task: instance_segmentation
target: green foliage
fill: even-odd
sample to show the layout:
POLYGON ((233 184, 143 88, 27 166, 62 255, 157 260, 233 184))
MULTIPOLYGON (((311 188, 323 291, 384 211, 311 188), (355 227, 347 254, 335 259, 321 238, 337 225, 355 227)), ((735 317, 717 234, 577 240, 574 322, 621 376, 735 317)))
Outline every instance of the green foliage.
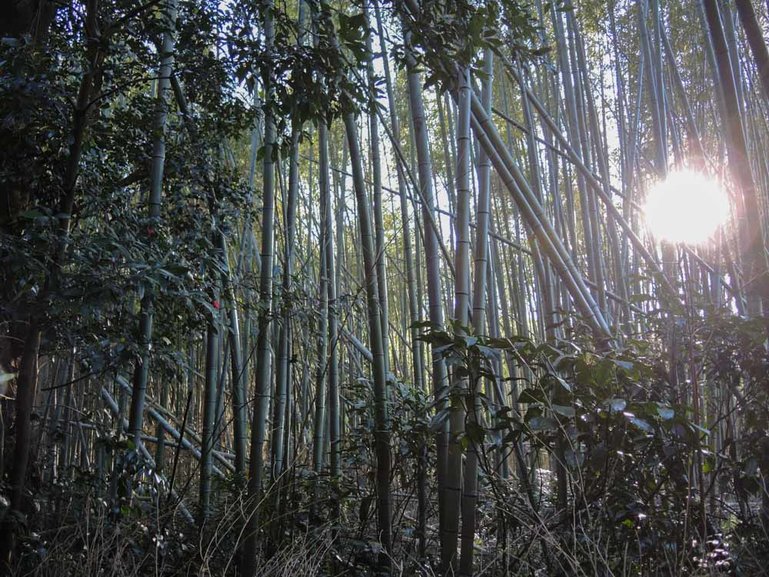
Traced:
MULTIPOLYGON (((538 26, 531 11, 532 7, 525 3, 500 1, 477 3, 465 0, 456 0, 451 2, 420 2, 418 13, 413 13, 406 2, 393 2, 404 23, 404 28, 410 36, 411 47, 417 48, 409 53, 420 64, 424 64, 427 71, 426 86, 438 85, 441 90, 452 90, 456 82, 457 67, 473 67, 476 75, 483 76, 481 60, 485 47, 497 52, 505 51, 505 57, 533 58, 546 50, 538 44, 538 26)), ((396 47, 396 57, 403 62, 405 47, 396 47)))
POLYGON ((274 9, 272 15, 275 25, 275 36, 272 50, 265 49, 265 40, 260 29, 253 24, 264 18, 264 7, 258 4, 233 6, 227 50, 233 62, 234 77, 252 92, 257 92, 259 82, 263 87, 269 85, 275 95, 262 105, 268 107, 278 124, 278 134, 284 136, 284 147, 288 145, 285 136, 293 125, 301 126, 307 122, 329 122, 366 100, 364 83, 356 79, 362 71, 362 65, 370 57, 367 53, 364 39, 368 32, 362 13, 347 14, 342 11, 334 12, 327 2, 311 3, 304 21, 300 23, 296 17, 285 11, 274 9))
MULTIPOLYGON (((709 494, 717 484, 732 483, 743 501, 763 490, 757 471, 766 466, 767 359, 764 322, 739 320, 727 311, 711 311, 696 321, 696 351, 713 387, 734 387, 747 395, 739 405, 751 429, 740 437, 739 460, 710 452, 711 423, 696 424, 690 405, 680 400, 682 392, 667 381, 666 357, 650 353, 648 343, 630 344, 617 350, 601 351, 566 341, 540 345, 521 337, 494 339, 468 334, 468 328, 453 326, 449 333, 422 322, 423 338, 441 355, 455 375, 516 383, 513 402, 500 404, 480 395, 494 420, 466 432, 468 440, 488 451, 495 449, 510 454, 516 444, 525 451, 547 455, 549 462, 562 464, 570 495, 566 512, 548 499, 540 501, 535 513, 550 527, 572 564, 592 567, 595 548, 601 549, 608 571, 622 571, 631 566, 642 572, 655 570, 680 571, 679 563, 693 568, 705 565, 696 552, 706 530, 722 550, 724 546, 715 535, 716 519, 702 519, 700 505, 707 494, 695 488, 698 463, 707 482, 704 488, 709 494), (513 357, 518 376, 493 373, 494 361, 501 356, 513 357), (574 522, 579 536, 574 543, 574 522)), ((492 493, 503 500, 514 498, 500 488, 496 468, 486 463, 484 474, 492 493)), ((727 537, 740 544, 758 520, 742 516, 738 526, 742 528, 727 537)), ((509 524, 515 527, 522 512, 498 502, 497 507, 510 512, 509 524)), ((430 425, 433 429, 448 418, 448 409, 435 414, 430 425)), ((727 555, 720 553, 709 556, 713 563, 727 555)))
POLYGON ((134 335, 136 308, 143 286, 153 286, 159 331, 155 353, 166 370, 177 365, 173 346, 179 333, 199 325, 216 312, 210 295, 221 274, 221 259, 211 241, 215 228, 226 230, 245 210, 246 190, 220 152, 223 142, 250 126, 252 119, 235 88, 228 60, 217 55, 220 41, 215 34, 223 16, 213 4, 180 3, 180 30, 176 63, 193 115, 186 120, 197 128, 184 137, 177 130, 182 122, 172 105, 169 130, 179 134, 167 143, 164 202, 160 219, 152 222, 144 216, 155 105, 147 72, 157 70, 157 54, 151 49, 168 25, 152 8, 136 11, 132 5, 115 2, 98 12, 105 55, 95 93, 87 111, 80 156, 70 147, 79 112, 73 107, 87 67, 84 31, 76 22, 56 21, 51 29, 49 51, 42 52, 24 43, 2 45, 3 80, 0 84, 0 109, 2 116, 2 167, 11 202, 4 202, 0 223, 3 314, 18 320, 33 312, 46 328, 46 350, 75 345, 87 371, 96 373, 126 365, 137 353, 134 335), (77 161, 76 199, 72 215, 59 214, 68 165, 77 161), (60 244, 65 242, 64 262, 55 270, 56 282, 51 282, 51 262, 60 244), (71 216, 71 229, 63 240, 60 226, 65 216, 71 216), (216 216, 201 219, 207 211, 216 216))

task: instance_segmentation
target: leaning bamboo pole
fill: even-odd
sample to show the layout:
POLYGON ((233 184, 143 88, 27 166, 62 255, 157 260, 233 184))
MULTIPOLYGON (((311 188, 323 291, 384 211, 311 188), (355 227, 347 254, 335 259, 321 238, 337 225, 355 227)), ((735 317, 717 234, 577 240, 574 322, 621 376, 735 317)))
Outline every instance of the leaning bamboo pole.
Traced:
POLYGON ((751 0, 735 0, 735 4, 749 45, 754 59, 765 98, 769 100, 769 54, 764 37, 754 9, 751 0))
POLYGON ((515 200, 523 217, 548 256, 562 281, 568 289, 576 307, 590 326, 596 338, 601 341, 611 340, 612 336, 608 325, 599 307, 592 297, 579 271, 549 222, 540 203, 536 199, 529 185, 521 173, 478 98, 474 94, 472 100, 473 126, 476 136, 491 159, 499 175, 515 200))
POLYGON ((734 65, 731 61, 723 30, 719 8, 716 0, 701 0, 705 14, 708 32, 714 48, 716 68, 713 72, 723 101, 724 121, 727 134, 728 150, 728 159, 731 175, 737 189, 737 205, 739 248, 746 267, 744 284, 748 298, 748 313, 753 317, 769 306, 769 281, 766 277, 767 273, 767 260, 765 250, 764 232, 761 220, 760 202, 750 164, 734 70, 734 65))
MULTIPOLYGON (((659 265, 655 257, 612 201, 606 194, 602 185, 598 178, 586 167, 578 153, 573 149, 568 140, 559 129, 537 97, 528 88, 526 93, 548 127, 556 137, 563 149, 567 152, 568 160, 583 174, 606 209, 614 217, 625 233, 630 239, 635 248, 644 259, 651 270, 659 277, 662 287, 671 298, 679 299, 677 292, 659 265)), ((506 69, 512 76, 517 77, 513 67, 506 63, 506 69)))

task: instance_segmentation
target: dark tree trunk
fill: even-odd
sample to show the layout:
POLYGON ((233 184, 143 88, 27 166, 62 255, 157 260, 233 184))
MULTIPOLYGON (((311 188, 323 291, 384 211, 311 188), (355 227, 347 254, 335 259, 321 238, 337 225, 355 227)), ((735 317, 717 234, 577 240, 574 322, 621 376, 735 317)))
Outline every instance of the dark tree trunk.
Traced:
POLYGON ((764 40, 763 34, 757 19, 751 0, 735 0, 736 7, 758 71, 765 97, 769 100, 769 51, 764 40))

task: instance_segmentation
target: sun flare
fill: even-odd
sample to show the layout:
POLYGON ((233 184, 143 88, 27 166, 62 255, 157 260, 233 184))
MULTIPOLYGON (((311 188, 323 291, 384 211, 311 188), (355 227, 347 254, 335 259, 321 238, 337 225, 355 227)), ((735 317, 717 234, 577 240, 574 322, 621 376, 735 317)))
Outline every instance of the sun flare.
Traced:
POLYGON ((706 242, 729 217, 729 199, 718 181, 711 176, 689 169, 683 169, 669 173, 666 179, 657 183, 649 190, 643 210, 648 229, 656 238, 675 243, 700 244, 706 242))

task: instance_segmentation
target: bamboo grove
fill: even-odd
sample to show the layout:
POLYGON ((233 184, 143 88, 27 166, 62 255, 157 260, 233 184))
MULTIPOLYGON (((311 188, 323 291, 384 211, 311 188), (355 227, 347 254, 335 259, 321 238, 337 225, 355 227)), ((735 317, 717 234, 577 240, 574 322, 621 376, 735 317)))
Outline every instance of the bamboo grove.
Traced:
MULTIPOLYGON (((4 5, 0 17, 0 187, 0 393, 0 550, 4 573, 24 575, 660 575, 766 575, 769 544, 769 357, 766 346, 769 285, 766 234, 769 128, 769 5, 757 0, 585 0, 580 2, 436 0, 262 0, 247 2, 25 0, 4 5), (641 207, 654 184, 684 166, 721 181, 730 195, 730 221, 703 244, 668 243, 649 234, 641 207)), ((694 206, 674 216, 682 226, 701 217, 694 206)))

